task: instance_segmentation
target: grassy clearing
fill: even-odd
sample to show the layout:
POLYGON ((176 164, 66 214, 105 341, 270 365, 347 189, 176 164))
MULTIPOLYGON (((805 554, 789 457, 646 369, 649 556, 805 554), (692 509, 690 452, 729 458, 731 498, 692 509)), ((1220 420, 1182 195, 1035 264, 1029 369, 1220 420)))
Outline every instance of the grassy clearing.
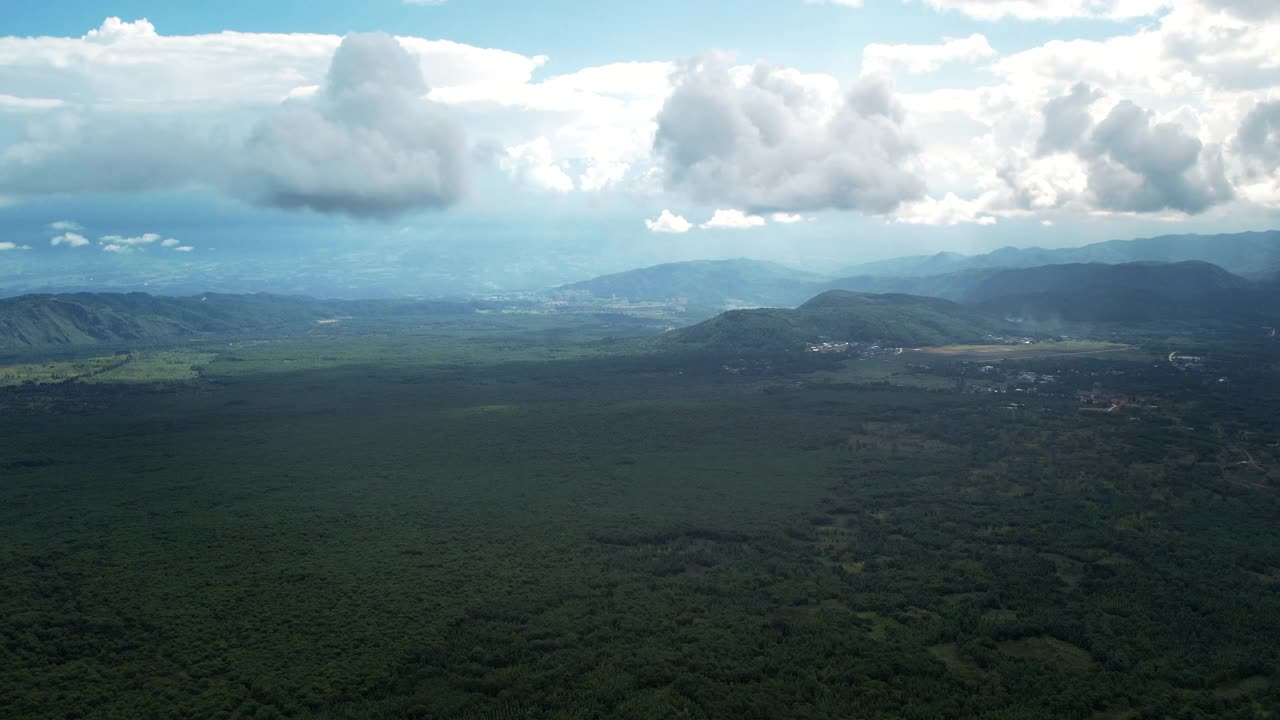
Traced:
POLYGON ((849 360, 842 363, 838 369, 817 372, 812 374, 814 381, 821 381, 860 384, 886 384, 895 386, 928 390, 933 389, 950 389, 955 387, 954 381, 940 376, 913 370, 910 366, 919 359, 907 354, 897 357, 869 360, 849 360))
POLYGON ((1108 342, 1074 340, 1023 345, 957 345, 923 348, 911 351, 916 354, 941 356, 961 359, 965 358, 982 359, 1028 359, 1071 356, 1078 355, 1101 355, 1134 351, 1134 346, 1108 342))
POLYGON ((872 639, 883 642, 889 639, 891 631, 897 631, 903 626, 895 619, 873 611, 861 611, 854 614, 858 617, 869 622, 868 634, 872 639))
POLYGON ((75 359, 55 360, 8 365, 0 368, 0 388, 25 384, 44 384, 65 382, 78 379, 85 379, 127 362, 127 354, 116 354, 75 359))
POLYGON ((1049 636, 1042 636, 1006 641, 999 643, 1000 650, 1007 655, 1019 659, 1040 661, 1063 671, 1079 673, 1092 671, 1098 668, 1096 661, 1086 650, 1070 643, 1049 636))
POLYGON ((216 353, 181 350, 147 351, 130 354, 128 361, 110 369, 84 378, 85 382, 98 383, 145 384, 149 383, 190 381, 198 377, 202 368, 206 366, 217 357, 216 353))
POLYGON ((1265 691, 1269 686, 1269 681, 1266 676, 1256 675, 1233 682, 1221 683, 1214 688, 1215 697, 1231 700, 1265 691))
POLYGON ((958 644, 954 643, 946 643, 932 646, 928 648, 929 653, 935 658, 941 661, 951 673, 963 678, 974 679, 981 677, 984 673, 981 667, 963 654, 958 644))

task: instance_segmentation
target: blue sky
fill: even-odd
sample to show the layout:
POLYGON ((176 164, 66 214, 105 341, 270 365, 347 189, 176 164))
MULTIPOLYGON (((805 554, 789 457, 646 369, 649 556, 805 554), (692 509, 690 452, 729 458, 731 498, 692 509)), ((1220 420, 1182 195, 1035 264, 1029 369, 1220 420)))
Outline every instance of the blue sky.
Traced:
POLYGON ((1280 17, 1244 0, 866 0, 864 4, 789 0, 621 3, 456 1, 433 5, 335 0, 197 3, 69 0, 0 8, 0 278, 6 292, 42 287, 192 285, 236 281, 236 289, 305 288, 306 275, 359 278, 354 294, 536 287, 666 259, 754 256, 827 271, 860 260, 943 250, 978 252, 1005 245, 1066 245, 1142 235, 1263 229, 1280 225, 1280 17))

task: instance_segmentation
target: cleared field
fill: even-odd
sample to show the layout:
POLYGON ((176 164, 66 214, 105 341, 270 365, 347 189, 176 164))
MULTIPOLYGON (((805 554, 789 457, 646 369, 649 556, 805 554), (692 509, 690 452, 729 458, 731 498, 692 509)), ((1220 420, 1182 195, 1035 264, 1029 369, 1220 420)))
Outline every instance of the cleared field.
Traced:
POLYGON ((83 379, 125 363, 129 357, 121 354, 62 360, 17 364, 0 367, 0 387, 20 385, 29 383, 36 384, 58 383, 76 379, 83 379))
POLYGON ((1064 342, 1041 343, 1022 345, 954 345, 915 349, 909 352, 921 354, 961 358, 968 357, 991 359, 1013 359, 1118 353, 1135 350, 1135 346, 1116 343, 1088 341, 1062 341, 1064 342))
POLYGON ((170 350, 135 353, 129 356, 127 362, 120 363, 103 371, 81 378, 82 382, 97 383, 139 383, 170 382, 192 380, 199 376, 199 369, 216 359, 216 354, 181 350, 170 350))

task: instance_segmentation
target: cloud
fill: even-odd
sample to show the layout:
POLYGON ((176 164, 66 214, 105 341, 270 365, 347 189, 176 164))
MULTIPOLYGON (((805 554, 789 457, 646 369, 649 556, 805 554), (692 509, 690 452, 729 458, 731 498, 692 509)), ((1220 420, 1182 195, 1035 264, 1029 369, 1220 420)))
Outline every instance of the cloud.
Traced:
MULTIPOLYGON (((129 254, 142 251, 151 246, 158 246, 178 252, 192 252, 195 247, 182 245, 180 241, 174 238, 167 238, 162 240, 162 235, 154 233, 145 233, 141 235, 129 237, 117 235, 109 235, 99 238, 99 244, 104 252, 116 254, 129 254)), ((72 246, 77 247, 83 244, 87 244, 87 240, 83 243, 73 243, 72 246)), ((54 245, 59 244, 55 240, 54 245)))
POLYGON ((656 233, 681 234, 688 232, 692 227, 691 223, 681 216, 664 209, 660 215, 656 220, 645 220, 645 224, 649 231, 656 233))
POLYGON ((0 151, 0 191, 27 197, 88 192, 137 192, 178 189, 200 184, 216 184, 224 178, 227 162, 235 156, 231 148, 218 146, 210 129, 201 129, 181 118, 144 116, 122 118, 89 111, 80 114, 68 112, 30 122, 21 141, 0 151))
POLYGON ((1049 100, 1043 108, 1044 126, 1033 154, 1012 152, 997 173, 1012 195, 989 202, 988 209, 1012 211, 1042 210, 1072 207, 1092 212, 1154 213, 1172 212, 1195 215, 1233 199, 1237 194, 1227 175, 1221 144, 1207 144, 1174 118, 1163 118, 1127 99, 1116 102, 1099 122, 1089 112, 1090 105, 1103 102, 1103 94, 1080 83, 1066 95, 1049 100))
POLYGON ((710 220, 698 226, 703 229, 747 229, 766 225, 766 219, 757 215, 749 215, 740 210, 732 209, 717 209, 710 220))
MULTIPOLYGON (((1268 0, 902 0, 910 11, 992 20, 1139 19, 1125 25, 1092 25, 1103 39, 1077 39, 1078 23, 1040 27, 1058 38, 997 59, 982 34, 921 45, 872 45, 863 54, 867 74, 926 72, 960 62, 982 62, 984 72, 938 73, 925 91, 896 93, 872 76, 843 92, 835 77, 764 65, 737 66, 716 57, 690 62, 621 62, 549 75, 546 57, 408 36, 395 39, 420 70, 422 91, 409 91, 410 77, 391 72, 392 106, 415 109, 357 120, 358 104, 338 99, 328 76, 342 38, 333 35, 246 33, 164 36, 150 22, 110 19, 82 38, 0 38, 0 205, 89 192, 162 192, 198 187, 260 204, 380 217, 447 205, 449 184, 414 190, 413 176, 371 147, 398 144, 404 135, 394 119, 414 116, 424 104, 486 146, 514 181, 562 192, 679 196, 644 200, 647 206, 733 207, 765 218, 837 208, 938 222, 1053 212, 1059 223, 1070 213, 1150 212, 1162 216, 1235 202, 1280 207, 1280 189, 1261 107, 1280 100, 1280 5, 1268 0), (1175 126, 1169 153, 1182 153, 1185 138, 1201 143, 1194 163, 1159 183, 1151 158, 1093 135, 1122 99, 1129 99, 1149 117, 1126 126, 1151 143, 1161 125, 1175 126), (859 89, 881 87, 882 113, 850 101, 859 89), (321 152, 331 136, 355 162, 350 169, 321 152), (272 143, 251 146, 263 129, 278 129, 272 143)), ((390 68, 381 57, 352 66, 390 68)))
POLYGON ((314 97, 287 101, 253 131, 246 145, 247 167, 238 178, 239 191, 260 204, 284 208, 298 208, 363 217, 392 217, 412 210, 446 207, 460 200, 466 185, 466 144, 462 129, 444 107, 423 97, 429 91, 416 61, 392 36, 379 33, 349 35, 337 49, 324 85, 314 97))
POLYGON ((788 213, 778 212, 771 214, 770 218, 773 222, 781 224, 794 224, 806 222, 810 219, 802 215, 788 213))
POLYGON ((675 90, 658 114, 655 152, 663 166, 666 188, 687 193, 701 203, 730 203, 754 213, 838 209, 885 213, 923 192, 923 181, 908 168, 916 148, 904 131, 904 114, 891 89, 881 78, 862 78, 834 107, 821 91, 799 79, 795 73, 760 64, 735 75, 714 57, 687 62, 678 73, 675 90))
POLYGON ((440 75, 467 81, 475 73, 456 60, 475 59, 480 67, 509 65, 514 54, 447 47, 425 41, 413 43, 420 53, 411 55, 398 41, 384 34, 353 35, 341 41, 327 36, 252 36, 233 34, 163 39, 149 26, 110 20, 83 40, 0 38, 0 67, 18 66, 19 72, 0 74, 0 92, 12 76, 21 84, 22 68, 52 66, 42 73, 71 87, 92 87, 100 71, 78 67, 86 54, 117 70, 103 77, 101 89, 113 97, 29 123, 21 140, 0 151, 0 192, 27 197, 85 192, 144 192, 197 186, 213 188, 256 204, 385 218, 413 210, 449 206, 460 198, 466 186, 465 136, 447 107, 428 99, 421 58, 451 56, 456 67, 440 71, 440 75), (189 71, 184 89, 176 87, 156 113, 138 112, 159 100, 149 88, 132 86, 127 78, 142 77, 167 88, 167 75, 153 65, 162 61, 189 71), (287 94, 306 83, 292 70, 325 53, 332 56, 327 73, 316 92, 287 94), (204 83, 208 55, 218 51, 223 76, 235 76, 242 65, 249 65, 237 88, 225 88, 225 77, 204 83), (214 103, 230 99, 244 112, 218 114, 214 103), (129 112, 117 109, 115 93, 133 93, 129 112), (261 67, 273 54, 281 61, 279 68, 261 67), (135 60, 127 66, 116 56, 125 50, 135 60), (187 101, 205 112, 186 113, 187 101), (59 64, 80 70, 71 78, 59 64), (253 106, 251 102, 272 95, 271 102, 253 106), (71 56, 58 63, 54 50, 71 56), (263 84, 275 84, 275 91, 262 91, 263 84), (276 43, 284 50, 262 47, 276 43))
POLYGON ((1232 144, 1234 152, 1240 157, 1246 168, 1247 177, 1253 178, 1274 173, 1280 168, 1280 100, 1257 104, 1243 120, 1232 144))
MULTIPOLYGON (((0 195, 12 202, 83 192, 155 192, 201 186, 263 205, 330 205, 323 196, 338 194, 337 211, 382 216, 413 200, 434 208, 448 203, 459 185, 443 182, 432 192, 406 192, 381 171, 375 176, 328 173, 329 182, 314 188, 285 173, 296 164, 306 171, 314 159, 283 142, 248 147, 255 131, 268 134, 270 128, 317 129, 338 138, 377 145, 379 138, 399 141, 424 107, 434 109, 448 131, 472 126, 484 141, 512 149, 546 138, 552 163, 585 193, 648 186, 656 115, 669 91, 672 62, 622 62, 582 69, 533 82, 533 75, 549 58, 409 36, 396 39, 417 65, 427 86, 405 112, 380 114, 364 126, 338 111, 326 77, 342 38, 329 35, 228 32, 165 37, 149 23, 109 20, 85 38, 0 38, 0 99, 0 113, 12 108, 43 112, 25 127, 4 127, 0 137, 18 139, 7 147, 0 141, 0 195), (271 168, 275 150, 287 151, 289 163, 271 168), (383 200, 385 193, 400 194, 401 203, 383 200)), ((414 152, 432 129, 418 127, 411 136, 414 152)), ((372 149, 360 148, 357 159, 371 160, 372 149)), ((374 168, 384 172, 388 163, 378 160, 374 168)), ((25 114, 0 117, 26 121, 25 114)))
POLYGON ((50 98, 28 97, 17 97, 12 95, 0 94, 0 112, 38 112, 51 110, 63 107, 67 104, 61 100, 50 98))
POLYGON ((932 72, 950 63, 975 61, 994 56, 995 52, 984 35, 976 33, 966 38, 948 39, 938 45, 886 44, 869 44, 862 51, 862 74, 867 75, 882 73, 891 73, 899 69, 912 73, 925 73, 932 72))
POLYGON ((127 237, 116 235, 110 235, 104 236, 99 239, 99 244, 104 245, 113 245, 125 247, 139 247, 153 244, 162 239, 162 236, 155 233, 145 233, 139 236, 127 237))
POLYGON ((61 232, 70 231, 80 231, 84 230, 83 226, 73 221, 67 220, 61 220, 50 223, 48 227, 52 230, 61 232))
POLYGON ((1280 17, 1280 5, 1273 0, 1204 0, 1205 4, 1211 8, 1228 12, 1240 18, 1255 21, 1275 17, 1280 17))
POLYGON ((75 232, 68 231, 51 239, 50 244, 55 247, 62 245, 72 248, 84 247, 91 243, 86 237, 75 232))
POLYGON ((903 205, 896 216, 898 222, 916 225, 944 225, 951 226, 966 223, 985 225, 995 224, 998 220, 988 213, 987 205, 993 199, 989 196, 972 201, 965 201, 953 193, 947 193, 941 200, 930 197, 903 205))
POLYGON ((1169 209, 1189 214, 1198 214, 1233 197, 1234 191, 1226 177, 1220 148, 1208 147, 1177 124, 1157 121, 1152 113, 1129 101, 1122 101, 1093 131, 1085 152, 1090 158, 1089 186, 1097 206, 1105 209, 1132 212, 1152 212, 1169 209))
POLYGON ((0 242, 0 251, 7 251, 28 250, 32 249, 27 245, 18 245, 12 242, 4 241, 6 242, 0 242))
POLYGON ((574 182, 559 165, 554 162, 550 143, 546 137, 539 137, 529 143, 508 148, 499 159, 499 165, 513 177, 541 188, 563 193, 573 191, 574 182))
POLYGON ((1125 20, 1154 16, 1171 4, 1172 0, 924 0, 925 5, 940 11, 954 11, 976 19, 992 21, 1010 18, 1021 20, 1045 20, 1052 21, 1076 18, 1095 18, 1115 20, 1125 20))
POLYGON ((99 29, 89 31, 85 36, 85 40, 106 43, 143 38, 154 38, 157 34, 154 25, 144 18, 133 22, 126 22, 117 17, 108 17, 99 29))
POLYGON ((1063 151, 1072 151, 1077 149, 1094 123, 1088 109, 1092 104, 1102 97, 1102 93, 1083 83, 1078 83, 1072 89, 1069 94, 1049 101, 1043 109, 1044 128, 1037 145, 1037 153, 1043 155, 1063 151))
MULTIPOLYGON (((320 86, 342 37, 336 35, 226 32, 193 35, 165 36, 147 21, 131 23, 112 18, 83 38, 25 37, 0 37, 0 94, 25 99, 38 98, 125 112, 173 112, 177 110, 234 111, 269 108, 300 89, 320 86)), ((438 89, 484 86, 491 89, 525 83, 547 58, 441 40, 400 37, 401 45, 415 58, 429 86, 438 89)))

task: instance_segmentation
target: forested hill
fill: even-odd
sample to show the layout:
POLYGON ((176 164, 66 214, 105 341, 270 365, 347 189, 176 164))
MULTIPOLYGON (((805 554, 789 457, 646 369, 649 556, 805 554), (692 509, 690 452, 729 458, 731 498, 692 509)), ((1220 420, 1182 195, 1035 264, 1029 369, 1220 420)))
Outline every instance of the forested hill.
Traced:
POLYGON ((1271 231, 1216 235, 1173 235, 1131 240, 1114 240, 1073 248, 1047 249, 1035 247, 1022 248, 1006 247, 981 255, 969 256, 948 252, 925 256, 907 257, 861 264, 846 268, 838 274, 845 276, 934 276, 969 270, 1000 268, 1021 268, 1060 264, 1091 263, 1120 264, 1138 262, 1169 262, 1200 261, 1214 264, 1232 273, 1252 275, 1280 272, 1280 231, 1271 231))
POLYGON ((835 281, 834 285, 847 290, 876 293, 895 292, 944 298, 963 303, 980 303, 999 298, 1046 292, 1071 293, 1100 290, 1124 291, 1137 290, 1176 295, 1186 298, 1199 297, 1228 290, 1244 290, 1254 283, 1206 262, 1189 261, 1178 263, 1142 262, 1113 265, 1099 263, 1051 265, 1027 268, 968 270, 945 275, 925 277, 851 277, 835 281))
POLYGON ((690 305, 717 308, 740 306, 795 306, 813 295, 828 278, 774 263, 744 259, 696 261, 663 264, 599 277, 557 288, 562 292, 585 292, 599 298, 617 297, 637 302, 661 302, 683 297, 690 305))
POLYGON ((770 352, 801 349, 811 343, 830 341, 879 342, 902 346, 918 346, 981 341, 988 335, 1001 329, 1002 324, 974 310, 946 300, 898 294, 863 294, 837 290, 823 293, 796 309, 766 309, 729 311, 697 325, 675 331, 666 337, 666 341, 681 346, 695 346, 714 351, 743 352, 770 352))
POLYGON ((473 305, 403 301, 339 301, 265 294, 243 295, 207 294, 188 297, 163 297, 140 293, 74 293, 53 295, 29 295, 0 300, 0 350, 104 343, 145 342, 202 336, 241 336, 249 334, 286 332, 310 327, 320 320, 356 315, 389 315, 426 312, 471 312, 473 305))
POLYGON ((1147 262, 1110 265, 1097 263, 1057 265, 997 271, 984 277, 977 277, 960 300, 967 302, 981 302, 997 298, 1041 292, 1072 292, 1098 289, 1141 290, 1167 295, 1196 298, 1230 290, 1242 290, 1251 286, 1250 282, 1209 263, 1191 261, 1178 263, 1161 263, 1147 262))

